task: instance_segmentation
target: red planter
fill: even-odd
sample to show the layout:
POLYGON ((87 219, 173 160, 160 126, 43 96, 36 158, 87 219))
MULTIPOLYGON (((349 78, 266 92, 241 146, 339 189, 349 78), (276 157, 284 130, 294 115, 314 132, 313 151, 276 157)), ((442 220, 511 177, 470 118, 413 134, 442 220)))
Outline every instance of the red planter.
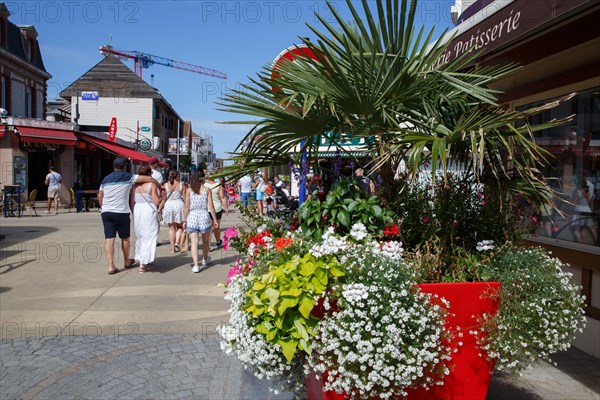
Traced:
MULTIPOLYGON (((468 332, 476 329, 477 317, 485 313, 495 314, 499 305, 483 294, 491 290, 498 290, 501 285, 497 282, 475 282, 473 283, 447 283, 425 284, 418 285, 423 292, 439 295, 447 300, 451 305, 446 327, 455 333, 456 339, 450 345, 458 350, 452 353, 452 360, 451 373, 443 379, 444 384, 431 387, 428 391, 421 389, 409 391, 408 399, 426 400, 430 399, 477 400, 485 400, 494 365, 487 362, 486 358, 478 355, 482 352, 476 344, 476 338, 468 332), (458 326, 463 335, 458 338, 458 326), (463 342, 459 347, 458 342, 463 342)), ((306 378, 307 394, 309 400, 341 400, 346 399, 346 395, 333 392, 323 392, 322 387, 322 382, 316 379, 315 374, 306 378)))

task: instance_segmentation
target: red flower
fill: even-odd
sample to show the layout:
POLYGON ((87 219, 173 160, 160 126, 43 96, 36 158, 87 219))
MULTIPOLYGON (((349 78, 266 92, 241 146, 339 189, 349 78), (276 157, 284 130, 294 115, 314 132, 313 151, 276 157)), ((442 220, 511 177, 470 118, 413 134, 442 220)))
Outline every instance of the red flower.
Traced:
POLYGON ((383 235, 386 236, 395 236, 399 234, 400 232, 399 228, 398 228, 397 224, 394 224, 390 226, 386 226, 383 232, 383 235))
POLYGON ((275 248, 278 252, 285 248, 290 247, 293 243, 293 242, 292 238, 280 237, 282 238, 277 238, 274 243, 275 248))

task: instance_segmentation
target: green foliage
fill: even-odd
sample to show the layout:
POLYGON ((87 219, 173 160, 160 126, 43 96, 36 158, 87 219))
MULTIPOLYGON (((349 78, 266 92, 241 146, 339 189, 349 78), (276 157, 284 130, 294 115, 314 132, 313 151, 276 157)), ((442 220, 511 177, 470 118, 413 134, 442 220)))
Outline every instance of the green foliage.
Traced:
POLYGON ((326 259, 317 259, 308 252, 302 257, 295 255, 288 257, 283 257, 279 260, 269 263, 269 271, 263 274, 253 277, 253 288, 246 293, 249 300, 244 309, 260 321, 253 327, 256 331, 265 335, 268 342, 280 345, 287 361, 291 362, 297 350, 304 350, 309 356, 312 352, 312 339, 315 335, 314 329, 319 319, 311 314, 317 298, 329 287, 331 278, 345 275, 344 268, 338 264, 334 258, 326 259))
POLYGON ((401 179, 385 189, 398 194, 389 197, 388 206, 397 214, 401 233, 401 239, 409 257, 415 258, 421 274, 421 280, 427 282, 452 281, 476 281, 481 279, 479 266, 482 257, 476 250, 477 244, 483 241, 493 241, 495 247, 500 247, 506 243, 518 241, 525 234, 528 222, 509 192, 500 192, 496 186, 477 183, 472 176, 456 174, 433 181, 421 181, 405 178, 401 179))
POLYGON ((495 256, 482 269, 482 278, 489 281, 494 280, 501 282, 501 291, 496 294, 499 305, 499 312, 495 318, 482 320, 481 331, 486 333, 479 338, 483 344, 483 349, 487 350, 491 359, 497 358, 496 368, 517 371, 532 365, 539 359, 550 361, 551 354, 568 349, 577 331, 581 332, 586 322, 583 314, 584 298, 579 294, 580 288, 571 282, 571 274, 562 270, 566 267, 558 259, 550 257, 547 251, 539 248, 508 248, 495 256))
POLYGON ((365 192, 355 185, 351 179, 343 178, 333 185, 323 201, 314 195, 308 198, 300 207, 298 220, 304 237, 320 240, 324 232, 331 226, 335 227, 336 233, 343 235, 349 233, 352 226, 357 223, 362 223, 369 232, 381 232, 385 225, 393 222, 392 213, 388 210, 381 207, 380 200, 377 196, 367 196, 365 192))

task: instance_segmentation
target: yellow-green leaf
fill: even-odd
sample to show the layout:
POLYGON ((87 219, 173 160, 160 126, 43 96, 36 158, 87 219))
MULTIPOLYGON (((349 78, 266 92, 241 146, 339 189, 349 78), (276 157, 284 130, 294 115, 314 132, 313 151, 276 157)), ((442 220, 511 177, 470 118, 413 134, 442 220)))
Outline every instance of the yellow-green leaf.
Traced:
POLYGON ((309 318, 309 316, 316 302, 315 300, 309 297, 305 296, 304 295, 300 301, 300 303, 299 310, 303 317, 305 318, 309 318))
POLYGON ((289 364, 291 362, 294 356, 294 354, 298 344, 298 341, 293 339, 286 339, 288 340, 279 339, 278 343, 279 343, 282 348, 285 357, 289 364))

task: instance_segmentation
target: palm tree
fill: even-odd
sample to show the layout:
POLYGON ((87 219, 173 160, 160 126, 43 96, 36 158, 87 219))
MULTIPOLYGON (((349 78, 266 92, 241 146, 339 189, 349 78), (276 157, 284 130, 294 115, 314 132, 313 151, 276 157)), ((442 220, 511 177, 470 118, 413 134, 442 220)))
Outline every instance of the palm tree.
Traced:
POLYGON ((309 25, 317 41, 302 40, 317 58, 299 57, 293 62, 284 63, 276 72, 268 65, 240 90, 230 92, 220 101, 221 110, 251 116, 252 120, 230 121, 254 126, 244 139, 245 148, 238 147, 234 153, 241 163, 228 169, 225 173, 235 177, 255 168, 288 164, 291 157, 297 163, 302 150, 314 155, 322 137, 335 144, 339 133, 353 137, 367 138, 364 150, 371 154, 370 170, 379 173, 385 186, 394 180, 400 163, 403 159, 415 174, 425 162, 431 163, 433 176, 440 172, 445 176, 450 161, 465 168, 479 181, 490 182, 529 197, 538 202, 545 202, 552 197, 536 166, 545 161, 547 154, 533 142, 533 132, 561 122, 555 121, 534 127, 527 124, 527 117, 555 104, 523 112, 509 111, 497 104, 498 92, 490 88, 491 84, 515 72, 518 67, 512 64, 474 68, 477 53, 466 53, 446 64, 437 63, 446 46, 441 39, 431 44, 433 28, 425 38, 423 29, 415 30, 417 2, 377 0, 374 13, 366 0, 362 0, 362 14, 347 0, 352 19, 346 22, 328 2, 329 11, 335 19, 334 25, 317 14, 321 29, 309 25))

